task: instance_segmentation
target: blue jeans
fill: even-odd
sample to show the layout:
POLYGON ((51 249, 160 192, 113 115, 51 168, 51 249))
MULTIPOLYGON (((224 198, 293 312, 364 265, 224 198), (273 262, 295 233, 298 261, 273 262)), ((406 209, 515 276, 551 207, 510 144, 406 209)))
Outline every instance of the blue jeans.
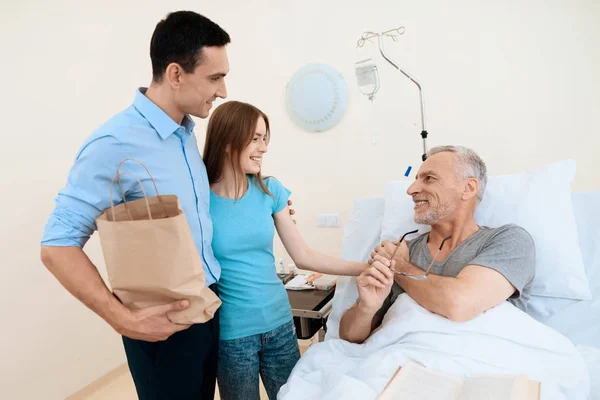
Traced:
POLYGON ((270 400, 275 400, 279 390, 286 382, 293 368, 299 359, 300 353, 294 325, 292 321, 268 332, 232 340, 220 340, 217 380, 221 399, 226 400, 259 400, 259 373, 270 400))

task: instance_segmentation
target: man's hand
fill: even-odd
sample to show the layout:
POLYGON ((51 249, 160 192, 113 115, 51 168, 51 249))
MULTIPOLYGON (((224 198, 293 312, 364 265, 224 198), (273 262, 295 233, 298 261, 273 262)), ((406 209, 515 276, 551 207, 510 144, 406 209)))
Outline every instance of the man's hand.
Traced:
POLYGON ((372 252, 368 261, 369 265, 371 265, 378 254, 385 259, 389 260, 394 252, 395 250, 394 260, 398 266, 409 262, 409 252, 406 239, 402 242, 396 252, 398 241, 391 242, 384 240, 380 245, 375 247, 374 251, 372 252))
POLYGON ((122 327, 116 327, 115 329, 124 336, 134 339, 152 342, 165 340, 174 333, 187 329, 190 325, 172 323, 167 317, 167 313, 171 311, 177 311, 185 309, 189 306, 189 300, 179 300, 166 305, 154 306, 132 311, 129 315, 128 321, 124 323, 122 327))
POLYGON ((389 294, 394 281, 394 273, 393 273, 395 262, 391 263, 386 259, 377 255, 373 264, 357 277, 357 281, 358 293, 360 298, 358 306, 364 310, 377 311, 382 305, 384 301, 389 294))
POLYGON ((382 316, 377 314, 391 290, 394 280, 394 276, 393 269, 395 264, 394 260, 390 263, 387 259, 377 256, 372 265, 362 272, 357 278, 357 283, 359 298, 358 302, 345 312, 340 321, 339 332, 339 337, 352 343, 362 343, 369 337, 372 332, 382 321, 382 316))
POLYGON ((296 225, 296 221, 293 217, 294 213, 295 215, 295 210, 291 207, 292 205, 292 201, 290 200, 288 200, 287 205, 288 203, 289 212, 290 216, 296 225))

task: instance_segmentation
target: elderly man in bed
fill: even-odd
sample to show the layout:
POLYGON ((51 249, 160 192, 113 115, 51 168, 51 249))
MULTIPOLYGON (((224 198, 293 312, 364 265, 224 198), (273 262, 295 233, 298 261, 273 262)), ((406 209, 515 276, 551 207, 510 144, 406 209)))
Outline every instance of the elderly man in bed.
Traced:
POLYGON ((414 201, 414 219, 417 224, 431 225, 431 232, 424 234, 409 242, 400 243, 393 260, 389 261, 396 247, 396 243, 384 242, 374 250, 369 261, 371 266, 357 278, 359 300, 342 316, 339 337, 355 344, 364 342, 380 324, 385 314, 400 293, 405 292, 424 308, 454 321, 466 321, 507 300, 525 312, 535 271, 535 248, 533 239, 523 228, 511 224, 494 228, 478 226, 474 219, 475 209, 483 197, 487 180, 485 164, 477 154, 469 149, 456 145, 433 148, 417 173, 416 180, 407 191, 414 201), (431 272, 424 281, 393 273, 394 271, 422 276, 431 263, 431 272))

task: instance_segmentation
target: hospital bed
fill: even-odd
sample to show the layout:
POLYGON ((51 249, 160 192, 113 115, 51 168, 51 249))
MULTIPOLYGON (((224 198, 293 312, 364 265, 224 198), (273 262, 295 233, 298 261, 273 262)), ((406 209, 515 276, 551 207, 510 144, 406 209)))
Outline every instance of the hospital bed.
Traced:
MULTIPOLYGON (((537 320, 561 333, 573 342, 586 362, 590 376, 591 400, 600 400, 600 192, 577 193, 573 192, 571 198, 573 212, 575 219, 579 245, 592 297, 588 300, 577 300, 566 298, 543 296, 531 296, 528 314, 537 320)), ((342 249, 342 258, 353 260, 363 260, 381 239, 381 231, 385 213, 386 202, 384 197, 370 197, 356 200, 347 224, 342 249)), ((325 341, 338 337, 340 319, 344 312, 358 298, 354 277, 343 277, 339 279, 333 301, 333 309, 327 321, 325 341)))

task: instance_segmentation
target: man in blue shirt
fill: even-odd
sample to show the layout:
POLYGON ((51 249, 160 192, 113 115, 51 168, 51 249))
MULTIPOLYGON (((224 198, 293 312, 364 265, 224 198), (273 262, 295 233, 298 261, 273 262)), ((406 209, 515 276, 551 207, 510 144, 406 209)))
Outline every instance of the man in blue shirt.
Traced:
MULTIPOLYGON (((219 333, 218 311, 212 320, 204 324, 180 325, 170 322, 166 315, 167 311, 184 309, 189 305, 186 300, 139 310, 129 310, 115 298, 82 248, 96 228, 95 220, 110 204, 109 187, 119 162, 126 158, 137 158, 148 167, 162 193, 178 195, 203 263, 207 283, 214 292, 220 275, 220 267, 213 254, 211 246, 213 232, 209 214, 210 190, 205 167, 199 153, 190 115, 206 119, 215 98, 226 98, 224 78, 230 69, 225 46, 231 41, 229 35, 215 23, 197 13, 181 11, 172 13, 157 24, 151 40, 150 50, 153 78, 150 87, 137 89, 132 105, 109 120, 88 138, 79 150, 65 186, 56 197, 56 207, 48 221, 43 234, 41 256, 43 263, 66 289, 101 317, 122 335, 129 365, 140 399, 214 399, 219 333)), ((153 193, 153 187, 148 176, 139 165, 128 161, 125 168, 141 178, 147 194, 153 193)), ((127 199, 141 198, 142 192, 134 178, 126 175, 123 188, 127 199)), ((117 204, 122 202, 120 190, 113 190, 113 201, 117 204)))

